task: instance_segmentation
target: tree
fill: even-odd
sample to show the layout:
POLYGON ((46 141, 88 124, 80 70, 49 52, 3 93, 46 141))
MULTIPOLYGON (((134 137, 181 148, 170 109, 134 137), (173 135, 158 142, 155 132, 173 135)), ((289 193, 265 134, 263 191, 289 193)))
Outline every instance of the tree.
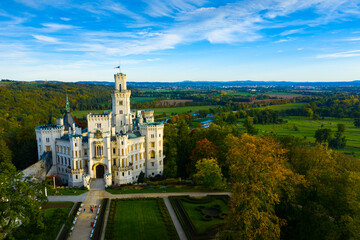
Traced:
POLYGON ((176 177, 177 175, 178 168, 177 167, 178 159, 177 142, 178 137, 177 132, 175 125, 169 124, 165 124, 164 129, 164 156, 165 154, 164 163, 164 176, 172 178, 176 177))
POLYGON ((4 139, 0 138, 0 163, 11 163, 11 152, 9 148, 7 146, 6 141, 5 143, 4 139))
POLYGON ((275 140, 269 137, 259 137, 243 134, 241 138, 229 136, 227 140, 232 146, 228 153, 228 162, 230 166, 230 178, 232 185, 232 194, 229 204, 229 212, 226 230, 222 234, 232 239, 279 239, 280 235, 280 228, 286 222, 275 214, 275 205, 280 202, 281 186, 288 186, 284 194, 291 195, 293 191, 289 183, 298 184, 303 181, 299 175, 293 173, 285 164, 287 159, 283 155, 287 152, 275 140))
POLYGON ((354 126, 358 128, 360 127, 360 118, 356 118, 355 120, 354 118, 354 126))
POLYGON ((331 129, 324 128, 320 128, 322 129, 318 129, 315 133, 315 136, 316 142, 320 143, 324 143, 329 141, 331 138, 331 129))
POLYGON ((332 150, 319 144, 311 148, 298 148, 292 157, 290 162, 295 172, 303 175, 306 181, 306 185, 298 187, 296 196, 294 201, 285 208, 283 208, 282 216, 287 219, 288 223, 282 230, 283 239, 358 239, 360 231, 360 163, 358 159, 332 150))
POLYGON ((205 158, 216 158, 217 154, 217 146, 216 146, 206 138, 203 139, 198 141, 197 140, 195 147, 192 152, 191 159, 191 164, 189 165, 188 172, 190 175, 195 172, 195 167, 198 161, 205 158))
POLYGON ((346 132, 345 131, 345 127, 346 129, 345 124, 343 124, 339 123, 338 125, 337 123, 337 132, 342 133, 346 132))
POLYGON ((25 226, 31 222, 36 222, 38 227, 44 226, 39 216, 40 212, 39 210, 41 205, 47 200, 43 192, 43 185, 35 182, 28 178, 23 178, 22 174, 17 171, 13 164, 6 162, 0 162, 0 198, 2 202, 0 205, 0 239, 2 239, 6 236, 11 239, 12 232, 19 226, 19 222, 25 226))
POLYGON ((143 183, 144 181, 145 175, 143 171, 141 171, 138 177, 138 183, 143 183))
POLYGON ((252 135, 256 135, 258 133, 258 129, 255 128, 253 124, 253 118, 248 116, 246 119, 245 117, 244 126, 245 127, 248 134, 252 135))
POLYGON ((178 122, 176 126, 177 130, 177 137, 176 141, 177 145, 178 159, 177 165, 178 173, 177 175, 184 178, 188 177, 186 169, 190 161, 191 149, 190 129, 186 122, 183 119, 178 122))
POLYGON ((194 179, 196 183, 201 184, 205 187, 212 189, 212 190, 217 189, 223 189, 225 185, 222 173, 221 174, 221 169, 218 164, 216 159, 212 158, 205 158, 201 160, 199 160, 196 164, 196 172, 193 176, 194 179))

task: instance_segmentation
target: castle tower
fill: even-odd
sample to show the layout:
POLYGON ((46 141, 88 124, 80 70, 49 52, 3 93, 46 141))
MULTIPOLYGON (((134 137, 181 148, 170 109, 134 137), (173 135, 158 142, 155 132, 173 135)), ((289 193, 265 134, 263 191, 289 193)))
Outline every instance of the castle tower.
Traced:
POLYGON ((127 90, 126 81, 126 74, 120 73, 114 74, 115 84, 115 90, 111 93, 112 99, 112 110, 114 118, 113 119, 113 126, 115 126, 115 131, 118 133, 122 132, 125 133, 131 131, 132 127, 132 122, 130 108, 130 99, 131 91, 127 90))

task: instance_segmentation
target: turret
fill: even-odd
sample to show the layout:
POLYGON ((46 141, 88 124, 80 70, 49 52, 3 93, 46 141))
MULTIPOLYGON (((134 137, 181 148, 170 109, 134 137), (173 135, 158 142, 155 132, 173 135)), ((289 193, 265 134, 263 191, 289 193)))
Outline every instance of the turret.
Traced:
POLYGON ((126 83, 126 74, 120 73, 118 73, 114 75, 115 83, 115 91, 121 91, 119 92, 125 91, 127 90, 126 83))

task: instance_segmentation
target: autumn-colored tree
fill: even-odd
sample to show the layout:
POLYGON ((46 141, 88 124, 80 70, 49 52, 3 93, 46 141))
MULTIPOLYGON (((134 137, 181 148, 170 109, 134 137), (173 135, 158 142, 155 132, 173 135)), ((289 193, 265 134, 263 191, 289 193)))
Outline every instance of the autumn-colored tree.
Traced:
POLYGON ((188 167, 188 171, 189 175, 192 175, 194 173, 195 169, 195 167, 198 161, 205 158, 216 158, 217 154, 217 146, 216 146, 206 138, 203 139, 196 142, 196 145, 192 152, 191 159, 191 161, 188 167))
POLYGON ((221 174, 221 169, 218 164, 216 159, 212 158, 203 158, 205 159, 199 160, 196 164, 196 172, 193 176, 194 179, 196 183, 201 184, 205 187, 212 189, 212 190, 217 189, 223 189, 225 185, 225 184, 222 173, 221 174))
MULTIPOLYGON (((280 227, 285 224, 285 220, 278 217, 275 213, 275 205, 279 203, 280 199, 280 189, 284 182, 300 183, 301 179, 300 175, 296 175, 285 165, 286 159, 284 155, 287 152, 272 138, 251 136, 247 134, 243 134, 240 138, 230 136, 225 140, 230 142, 232 147, 228 153, 228 160, 230 171, 230 178, 232 185, 232 194, 229 204, 229 214, 226 229, 223 233, 224 237, 232 239, 279 239, 280 235, 280 227)), ((286 185, 289 195, 292 191, 291 185, 286 185)))

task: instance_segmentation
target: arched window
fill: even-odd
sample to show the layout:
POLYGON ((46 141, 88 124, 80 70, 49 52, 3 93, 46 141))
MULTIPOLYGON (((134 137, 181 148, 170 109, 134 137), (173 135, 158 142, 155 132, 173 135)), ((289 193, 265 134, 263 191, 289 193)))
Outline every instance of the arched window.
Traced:
POLYGON ((150 153, 150 157, 153 158, 155 158, 155 151, 151 151, 150 153))
POLYGON ((159 152, 159 157, 161 157, 161 149, 159 152))

